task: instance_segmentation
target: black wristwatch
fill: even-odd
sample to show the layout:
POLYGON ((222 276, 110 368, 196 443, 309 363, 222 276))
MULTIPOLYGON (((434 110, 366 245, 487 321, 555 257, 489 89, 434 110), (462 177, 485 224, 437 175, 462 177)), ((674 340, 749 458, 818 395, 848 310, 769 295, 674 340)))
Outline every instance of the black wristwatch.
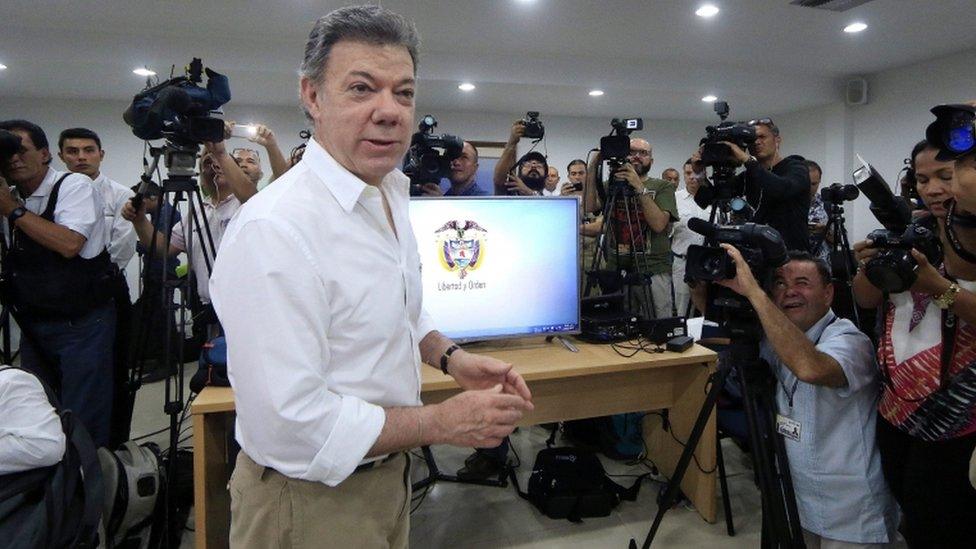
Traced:
POLYGON ((458 345, 452 344, 443 354, 440 359, 440 368, 445 375, 450 375, 448 371, 448 362, 451 355, 456 351, 460 349, 458 345))
POLYGON ((22 206, 17 206, 7 217, 10 227, 13 227, 16 221, 27 213, 27 209, 22 206))

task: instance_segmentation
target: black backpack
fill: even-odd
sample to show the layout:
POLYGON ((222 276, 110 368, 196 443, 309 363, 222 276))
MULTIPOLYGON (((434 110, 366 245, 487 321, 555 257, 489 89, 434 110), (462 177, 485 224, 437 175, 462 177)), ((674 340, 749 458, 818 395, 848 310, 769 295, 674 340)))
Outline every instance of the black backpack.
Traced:
POLYGON ((608 516, 621 500, 635 500, 639 491, 640 483, 647 474, 639 476, 630 488, 625 488, 611 480, 607 475, 599 459, 594 452, 580 448, 563 447, 543 449, 538 453, 528 485, 528 494, 521 491, 513 469, 510 473, 511 479, 520 496, 529 501, 548 517, 555 519, 566 519, 579 523, 581 518, 608 516))
MULTIPOLYGON (((64 547, 79 548, 95 547, 104 498, 101 472, 95 448, 90 437, 78 418, 69 410, 62 409, 57 398, 48 386, 41 381, 50 402, 59 416, 66 439, 66 449, 61 461, 52 466, 0 476, 0 539, 7 549, 60 548, 64 547)), ((0 367, 0 371, 14 367, 0 367)))

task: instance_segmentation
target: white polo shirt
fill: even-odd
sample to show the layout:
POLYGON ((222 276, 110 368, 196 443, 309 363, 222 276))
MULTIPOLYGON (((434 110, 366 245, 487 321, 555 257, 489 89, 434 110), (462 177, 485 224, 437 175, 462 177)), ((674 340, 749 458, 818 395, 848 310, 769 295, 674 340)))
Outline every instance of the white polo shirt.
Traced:
POLYGON ((133 191, 100 173, 93 183, 102 199, 103 205, 102 211, 104 220, 105 241, 108 242, 108 250, 112 261, 123 271, 136 252, 136 242, 137 238, 133 224, 122 217, 121 212, 127 201, 135 195, 133 191))

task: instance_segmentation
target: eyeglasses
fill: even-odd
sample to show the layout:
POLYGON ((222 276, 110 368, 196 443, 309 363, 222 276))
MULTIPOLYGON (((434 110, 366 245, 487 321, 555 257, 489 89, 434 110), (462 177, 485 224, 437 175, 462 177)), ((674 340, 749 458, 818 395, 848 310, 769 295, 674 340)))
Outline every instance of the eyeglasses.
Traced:
POLYGON ((748 125, 752 126, 761 125, 771 126, 774 125, 772 118, 765 117, 765 118, 754 119, 749 121, 748 125))
POLYGON ((641 150, 631 149, 629 153, 629 155, 641 157, 650 157, 651 153, 650 151, 646 150, 641 150))
POLYGON ((242 148, 235 148, 232 152, 232 156, 237 157, 239 153, 247 153, 254 154, 255 158, 260 159, 260 155, 258 151, 254 149, 240 147, 242 148))
POLYGON ((528 168, 536 168, 541 169, 545 166, 543 163, 536 161, 527 161, 522 164, 523 167, 528 168))

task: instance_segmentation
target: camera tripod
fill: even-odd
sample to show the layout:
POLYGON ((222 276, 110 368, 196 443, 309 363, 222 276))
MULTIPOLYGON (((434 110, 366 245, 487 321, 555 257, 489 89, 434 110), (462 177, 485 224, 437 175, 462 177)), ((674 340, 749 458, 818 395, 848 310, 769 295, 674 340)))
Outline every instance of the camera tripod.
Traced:
POLYGON ((160 291, 157 298, 145 301, 137 322, 138 334, 128 356, 129 372, 125 408, 127 415, 126 430, 131 426, 131 417, 136 394, 142 385, 144 360, 139 351, 147 348, 154 324, 151 320, 154 306, 164 311, 165 336, 162 356, 165 379, 164 411, 169 417, 169 441, 165 480, 162 547, 178 547, 183 525, 176 522, 178 509, 176 496, 180 429, 184 412, 185 349, 187 309, 196 291, 189 273, 193 272, 194 246, 201 245, 203 258, 209 274, 216 251, 213 238, 205 213, 204 203, 197 182, 194 178, 198 146, 168 142, 161 148, 149 148, 153 159, 142 178, 143 182, 133 204, 138 208, 162 157, 167 168, 167 178, 163 180, 153 216, 154 221, 161 220, 163 204, 171 200, 174 213, 182 202, 186 201, 188 214, 184 225, 189 274, 181 279, 172 280, 167 277, 173 223, 166 223, 161 232, 156 222, 144 262, 143 269, 147 271, 157 255, 157 239, 162 239, 162 265, 159 284, 152 289, 160 291), (178 323, 171 322, 174 309, 179 311, 178 323), (179 302, 174 305, 174 294, 178 290, 179 302))
POLYGON ((606 192, 600 192, 603 202, 602 214, 603 224, 586 276, 586 283, 582 297, 589 297, 598 283, 606 294, 606 288, 617 288, 619 283, 621 292, 626 291, 629 305, 638 302, 638 311, 630 311, 645 319, 655 319, 654 304, 645 248, 646 223, 640 220, 642 214, 639 199, 634 200, 635 196, 626 182, 613 180, 611 176, 606 192), (621 253, 617 236, 625 236, 630 241, 626 253, 621 253), (610 263, 611 257, 616 271, 610 273, 600 268, 610 263))
POLYGON ((860 329, 869 328, 866 333, 870 331, 870 327, 861 326, 861 315, 855 299, 853 287, 853 278, 857 270, 849 242, 845 225, 844 210, 841 202, 824 202, 824 204, 828 214, 828 220, 825 231, 825 239, 830 248, 829 261, 831 267, 833 283, 837 286, 844 286, 843 300, 836 309, 840 312, 839 316, 850 318, 860 329))

